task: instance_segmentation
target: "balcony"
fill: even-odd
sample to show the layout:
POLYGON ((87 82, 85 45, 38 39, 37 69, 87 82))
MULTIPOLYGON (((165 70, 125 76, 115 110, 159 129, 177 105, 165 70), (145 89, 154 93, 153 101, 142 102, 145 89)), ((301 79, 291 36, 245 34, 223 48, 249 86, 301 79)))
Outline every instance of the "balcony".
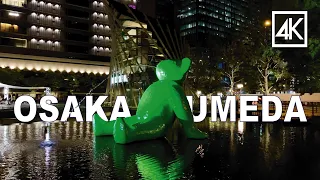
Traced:
POLYGON ((92 28, 92 32, 95 34, 103 36, 110 36, 111 34, 111 30, 109 26, 107 25, 98 24, 94 24, 92 28))
POLYGON ((93 21, 99 24, 107 25, 109 24, 108 15, 101 13, 94 12, 91 17, 93 21))
POLYGON ((61 48, 60 42, 56 41, 55 42, 53 41, 48 40, 48 41, 33 39, 32 40, 28 42, 28 48, 44 50, 55 51, 62 51, 62 46, 61 48))
POLYGON ((32 26, 29 30, 28 28, 28 35, 32 37, 41 38, 46 38, 54 40, 59 40, 61 35, 60 30, 58 29, 47 28, 41 27, 32 26))
POLYGON ((110 48, 96 47, 97 46, 93 47, 90 53, 93 55, 100 56, 111 56, 111 50, 110 48))
POLYGON ((61 27, 61 21, 60 17, 56 17, 49 15, 40 14, 32 13, 32 14, 28 16, 28 20, 31 24, 35 24, 44 26, 57 27, 57 28, 61 27))
POLYGON ((41 1, 39 2, 35 1, 31 1, 28 5, 27 7, 33 11, 44 13, 46 13, 48 14, 60 16, 61 12, 61 6, 58 4, 54 4, 41 1))
POLYGON ((101 36, 94 35, 91 39, 90 42, 95 45, 98 46, 108 47, 111 46, 111 41, 110 37, 106 36, 105 37, 101 36))
POLYGON ((95 11, 102 12, 106 12, 106 10, 104 6, 103 2, 94 1, 90 7, 95 11))

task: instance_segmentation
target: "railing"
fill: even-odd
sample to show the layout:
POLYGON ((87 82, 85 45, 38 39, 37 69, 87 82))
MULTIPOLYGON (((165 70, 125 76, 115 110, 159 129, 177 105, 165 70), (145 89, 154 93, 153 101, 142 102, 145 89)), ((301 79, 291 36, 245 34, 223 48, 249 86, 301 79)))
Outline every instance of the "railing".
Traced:
MULTIPOLYGON (((307 118, 320 117, 320 103, 318 102, 302 102, 303 107, 304 111, 305 114, 307 118)), ((288 101, 283 101, 282 104, 282 118, 284 118, 288 109, 289 103, 288 101)), ((275 107, 274 104, 270 104, 269 107, 269 108, 271 111, 275 111, 275 107)), ((259 107, 258 105, 258 110, 262 110, 261 104, 259 107)), ((295 106, 294 111, 297 111, 297 109, 295 106)))

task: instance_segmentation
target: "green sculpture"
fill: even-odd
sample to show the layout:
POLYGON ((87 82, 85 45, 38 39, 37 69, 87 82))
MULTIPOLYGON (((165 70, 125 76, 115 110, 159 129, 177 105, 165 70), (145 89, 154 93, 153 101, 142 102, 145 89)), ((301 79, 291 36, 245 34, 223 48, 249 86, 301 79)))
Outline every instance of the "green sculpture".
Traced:
MULTIPOLYGON (((93 149, 95 163, 99 166, 110 166, 115 168, 114 171, 107 172, 104 168, 96 168, 96 170, 102 172, 95 172, 93 175, 101 176, 102 173, 106 177, 115 176, 119 179, 137 179, 180 179, 184 176, 184 172, 188 169, 193 162, 195 158, 201 158, 195 151, 200 145, 208 143, 206 140, 187 140, 179 141, 178 145, 178 149, 174 148, 167 139, 161 139, 138 142, 134 144, 123 145, 115 143, 113 138, 104 136, 106 137, 95 137, 93 149), (138 174, 133 172, 138 171, 138 174), (139 175, 142 177, 135 177, 139 175)), ((102 177, 94 177, 96 180, 102 177)))
POLYGON ((175 119, 178 118, 182 126, 187 137, 193 139, 203 139, 207 137, 207 134, 198 130, 195 126, 192 113, 187 99, 183 89, 182 84, 191 65, 191 61, 188 57, 178 61, 168 60, 161 61, 156 68, 156 74, 159 80, 156 82, 150 85, 144 93, 139 103, 137 110, 136 115, 125 118, 118 118, 114 121, 105 121, 96 113, 93 118, 94 136, 113 135, 115 142, 121 144, 125 144, 137 141, 156 139, 165 136, 167 131, 172 125, 175 119))

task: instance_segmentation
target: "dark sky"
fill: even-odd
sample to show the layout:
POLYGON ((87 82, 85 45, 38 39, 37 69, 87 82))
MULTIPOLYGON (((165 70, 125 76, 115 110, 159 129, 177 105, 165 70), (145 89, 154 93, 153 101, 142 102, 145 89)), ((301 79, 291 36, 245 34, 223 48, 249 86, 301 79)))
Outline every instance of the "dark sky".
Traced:
POLYGON ((272 10, 298 10, 297 8, 300 1, 301 0, 272 0, 272 10))

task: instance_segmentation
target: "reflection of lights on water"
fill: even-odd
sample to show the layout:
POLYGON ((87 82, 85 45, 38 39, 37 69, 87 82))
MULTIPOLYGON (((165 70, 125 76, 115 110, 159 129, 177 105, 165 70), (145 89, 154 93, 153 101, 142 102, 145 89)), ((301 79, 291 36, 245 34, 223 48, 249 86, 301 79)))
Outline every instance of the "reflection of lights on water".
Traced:
MULTIPOLYGON (((4 130, 3 128, 3 138, 2 145, 0 146, 4 146, 5 149, 5 146, 9 144, 8 140, 8 136, 9 130, 8 126, 3 126, 4 130)), ((4 157, 4 152, 2 149, 0 152, 0 159, 4 157)))
POLYGON ((304 127, 303 130, 303 139, 306 140, 307 134, 306 127, 304 127))
POLYGON ((49 124, 51 123, 46 123, 44 133, 45 131, 45 140, 40 144, 44 147, 51 146, 55 143, 50 140, 50 126, 49 124))
POLYGON ((243 134, 244 132, 244 122, 238 121, 238 133, 243 134))
POLYGON ((244 143, 244 135, 239 133, 238 136, 238 140, 241 145, 245 144, 244 143))
POLYGON ((45 136, 45 141, 50 141, 50 135, 49 131, 48 131, 45 136))
POLYGON ((9 130, 8 126, 4 126, 4 131, 2 132, 4 132, 3 136, 3 140, 4 142, 8 142, 8 136, 9 130))
POLYGON ((52 148, 51 146, 46 146, 45 149, 45 163, 47 167, 50 165, 50 152, 52 148))

